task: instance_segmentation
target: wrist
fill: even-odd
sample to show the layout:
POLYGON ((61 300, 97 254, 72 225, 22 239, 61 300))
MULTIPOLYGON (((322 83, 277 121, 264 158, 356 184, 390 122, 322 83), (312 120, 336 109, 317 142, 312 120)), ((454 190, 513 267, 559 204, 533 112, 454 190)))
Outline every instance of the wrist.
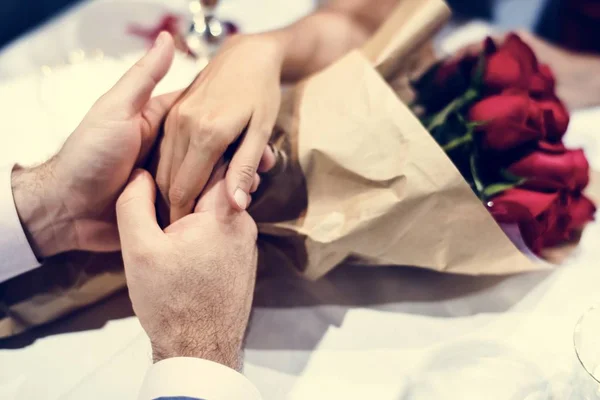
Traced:
POLYGON ((37 167, 31 168, 24 168, 16 166, 12 172, 11 181, 15 206, 24 231, 29 241, 31 248, 38 259, 46 258, 64 252, 75 249, 75 238, 72 220, 60 199, 58 191, 59 186, 54 179, 51 161, 37 167))
POLYGON ((166 359, 178 357, 186 357, 197 358, 212 361, 228 367, 235 370, 240 370, 242 363, 242 339, 236 340, 231 340, 224 338, 220 338, 214 335, 208 336, 209 329, 202 330, 207 334, 205 338, 199 339, 189 335, 164 335, 168 341, 151 340, 153 359, 155 363, 166 359))
POLYGON ((253 52, 260 53, 261 58, 268 60, 278 69, 280 74, 284 64, 287 51, 289 45, 290 35, 283 30, 275 31, 249 35, 237 35, 229 38, 223 47, 248 46, 253 49, 253 52))
POLYGON ((258 35, 265 43, 269 43, 272 48, 272 55, 278 64, 281 69, 285 64, 288 53, 288 49, 292 43, 293 37, 290 31, 285 29, 275 31, 263 33, 258 35))

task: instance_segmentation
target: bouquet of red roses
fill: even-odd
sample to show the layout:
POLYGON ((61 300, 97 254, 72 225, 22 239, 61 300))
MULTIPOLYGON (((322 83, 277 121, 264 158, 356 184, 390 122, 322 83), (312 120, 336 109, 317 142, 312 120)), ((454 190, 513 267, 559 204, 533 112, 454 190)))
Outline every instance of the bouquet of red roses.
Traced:
POLYGON ((498 47, 491 38, 486 39, 481 51, 467 53, 437 64, 425 73, 414 85, 416 92, 416 104, 424 125, 460 171, 462 175, 498 222, 505 227, 517 226, 526 245, 537 254, 543 249, 571 240, 594 216, 596 207, 582 192, 589 183, 589 165, 581 149, 574 150, 566 148, 562 140, 569 123, 569 113, 555 93, 555 80, 549 67, 538 62, 534 53, 516 34, 510 34, 498 47))

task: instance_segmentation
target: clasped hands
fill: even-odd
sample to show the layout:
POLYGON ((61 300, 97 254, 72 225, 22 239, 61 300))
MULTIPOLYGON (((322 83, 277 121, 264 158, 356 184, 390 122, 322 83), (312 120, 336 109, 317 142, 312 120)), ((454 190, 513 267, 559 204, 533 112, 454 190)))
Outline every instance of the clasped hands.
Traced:
MULTIPOLYGON (((231 63, 212 62, 198 77, 189 89, 151 98, 154 88, 168 72, 174 56, 173 38, 163 31, 154 45, 109 91, 98 100, 55 157, 40 166, 29 168, 16 167, 12 174, 12 189, 17 212, 33 250, 40 259, 71 250, 81 250, 102 252, 122 250, 128 287, 134 310, 151 341, 155 360, 177 356, 192 356, 211 360, 235 368, 239 367, 241 347, 250 312, 257 264, 256 225, 245 210, 259 183, 258 173, 270 170, 276 159, 267 143, 279 104, 279 77, 276 73, 271 82, 247 82, 246 86, 232 88, 226 77, 240 78, 231 63), (164 229, 158 225, 155 209, 157 186, 163 198, 170 206, 170 224, 164 229), (245 99, 263 95, 266 87, 276 96, 270 99, 271 108, 253 109, 245 99), (158 158, 156 180, 143 168, 156 145, 158 158), (229 166, 222 161, 223 153, 233 142, 240 142, 229 166), (239 102, 227 105, 218 94, 240 90, 239 102), (164 122, 164 137, 161 144, 155 142, 164 122), (212 76, 220 70, 219 80, 212 76)), ((226 47, 220 54, 229 54, 226 47)))

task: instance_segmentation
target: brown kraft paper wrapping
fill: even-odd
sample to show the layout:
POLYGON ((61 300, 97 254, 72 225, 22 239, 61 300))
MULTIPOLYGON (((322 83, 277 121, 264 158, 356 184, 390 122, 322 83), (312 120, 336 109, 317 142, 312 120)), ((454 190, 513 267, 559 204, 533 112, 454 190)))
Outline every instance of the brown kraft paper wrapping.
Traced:
POLYGON ((285 134, 277 133, 276 142, 286 155, 285 165, 264 182, 251 211, 259 225, 262 260, 274 260, 292 265, 311 279, 319 278, 350 256, 358 256, 371 265, 407 265, 463 274, 505 274, 549 268, 545 264, 532 262, 518 251, 498 226, 443 151, 411 112, 398 98, 361 52, 355 51, 325 70, 304 82, 294 89, 281 113, 292 112, 292 116, 281 116, 282 125, 287 125, 285 134))

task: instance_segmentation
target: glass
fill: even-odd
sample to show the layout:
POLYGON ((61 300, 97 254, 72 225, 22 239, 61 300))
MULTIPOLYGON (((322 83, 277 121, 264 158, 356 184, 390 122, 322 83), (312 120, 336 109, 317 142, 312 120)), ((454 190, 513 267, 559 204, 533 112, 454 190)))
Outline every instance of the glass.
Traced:
POLYGON ((237 27, 232 23, 228 21, 221 21, 216 14, 216 10, 220 0, 189 0, 188 7, 192 15, 192 22, 187 39, 187 44, 193 52, 198 52, 206 48, 211 54, 218 49, 226 37, 237 32, 237 27))
POLYGON ((578 372, 573 387, 577 391, 578 397, 583 400, 600 400, 600 304, 592 307, 581 316, 575 327, 573 338, 576 355, 582 367, 578 372))

